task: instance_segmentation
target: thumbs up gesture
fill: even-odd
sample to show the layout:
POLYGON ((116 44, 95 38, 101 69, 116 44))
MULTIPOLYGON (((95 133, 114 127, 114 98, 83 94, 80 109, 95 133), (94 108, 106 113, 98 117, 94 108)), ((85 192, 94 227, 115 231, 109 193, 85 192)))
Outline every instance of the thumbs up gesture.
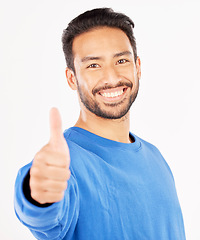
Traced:
POLYGON ((41 204, 47 203, 51 203, 60 201, 64 196, 64 192, 67 187, 67 181, 70 177, 70 169, 69 171, 70 158, 68 146, 62 132, 62 125, 61 118, 59 112, 56 108, 52 108, 50 112, 50 138, 49 143, 42 148, 35 156, 32 166, 30 170, 30 183, 31 196, 33 199, 41 204))

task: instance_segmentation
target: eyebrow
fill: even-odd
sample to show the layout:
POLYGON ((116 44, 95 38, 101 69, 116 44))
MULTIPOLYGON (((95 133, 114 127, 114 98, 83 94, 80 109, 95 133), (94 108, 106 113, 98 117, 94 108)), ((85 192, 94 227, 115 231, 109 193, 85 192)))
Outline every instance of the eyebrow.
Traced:
MULTIPOLYGON (((83 58, 82 57, 81 62, 85 62, 93 60, 102 60, 103 58, 104 57, 92 56, 87 56, 83 58)), ((126 55, 132 55, 132 52, 130 51, 122 51, 124 52, 117 53, 113 55, 113 59, 114 58, 126 55)))
POLYGON ((101 57, 87 56, 83 58, 82 57, 81 62, 86 62, 92 60, 99 60, 103 58, 101 57))
POLYGON ((113 54, 115 55, 112 57, 115 57, 113 58, 118 57, 126 55, 131 55, 133 54, 129 51, 124 51, 119 53, 113 54))

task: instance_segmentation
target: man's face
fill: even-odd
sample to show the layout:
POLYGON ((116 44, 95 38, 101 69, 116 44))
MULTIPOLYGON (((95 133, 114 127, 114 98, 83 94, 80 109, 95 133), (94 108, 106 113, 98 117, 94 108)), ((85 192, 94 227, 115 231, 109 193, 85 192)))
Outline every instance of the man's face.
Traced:
POLYGON ((102 27, 82 34, 74 39, 73 45, 74 63, 76 74, 76 82, 82 110, 91 112, 100 117, 111 119, 118 119, 123 117, 128 112, 138 93, 140 72, 140 62, 139 57, 135 65, 133 50, 129 40, 125 33, 122 30, 115 28, 102 27))

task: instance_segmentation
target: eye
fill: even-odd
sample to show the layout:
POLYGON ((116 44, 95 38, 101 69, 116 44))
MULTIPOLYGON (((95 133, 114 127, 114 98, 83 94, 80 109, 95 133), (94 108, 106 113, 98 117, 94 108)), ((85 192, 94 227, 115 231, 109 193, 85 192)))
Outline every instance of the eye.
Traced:
POLYGON ((117 64, 123 64, 127 62, 130 62, 126 59, 121 59, 117 61, 117 64))
POLYGON ((86 68, 96 68, 100 67, 100 65, 95 63, 91 64, 86 68))

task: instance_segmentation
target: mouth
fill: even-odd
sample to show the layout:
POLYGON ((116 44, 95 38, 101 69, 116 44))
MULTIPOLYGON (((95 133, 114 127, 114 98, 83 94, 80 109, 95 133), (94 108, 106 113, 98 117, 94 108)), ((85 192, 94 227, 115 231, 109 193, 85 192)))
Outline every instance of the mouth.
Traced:
POLYGON ((114 101, 121 100, 124 96, 128 88, 127 87, 123 87, 123 86, 121 87, 113 88, 99 91, 98 94, 101 97, 106 101, 114 101))

